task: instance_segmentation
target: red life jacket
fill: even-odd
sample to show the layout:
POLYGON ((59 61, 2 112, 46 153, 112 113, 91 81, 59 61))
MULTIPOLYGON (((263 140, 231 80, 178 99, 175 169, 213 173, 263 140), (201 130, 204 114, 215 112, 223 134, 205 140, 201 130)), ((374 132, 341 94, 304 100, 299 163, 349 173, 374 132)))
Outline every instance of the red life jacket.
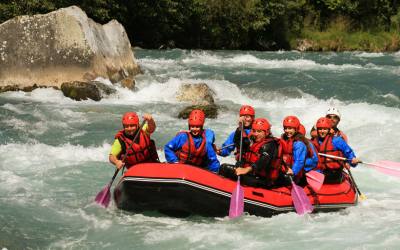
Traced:
MULTIPOLYGON (((333 136, 331 135, 327 135, 324 140, 322 144, 319 144, 318 138, 314 138, 312 141, 316 148, 319 153, 327 154, 340 157, 343 157, 343 153, 339 150, 335 150, 332 141, 333 136)), ((321 156, 319 156, 319 160, 317 168, 318 169, 322 170, 327 169, 332 169, 334 170, 343 168, 344 164, 344 162, 339 160, 327 157, 321 156)))
POLYGON ((124 161, 127 168, 129 168, 134 165, 139 163, 146 162, 151 162, 150 145, 150 139, 149 135, 142 130, 139 131, 139 141, 134 142, 124 134, 124 130, 120 130, 116 135, 115 138, 119 140, 122 148, 122 151, 118 158, 121 159, 126 156, 124 161))
POLYGON ((199 147, 199 148, 196 149, 192 135, 188 132, 181 132, 186 134, 188 138, 186 142, 179 151, 176 152, 177 157, 179 158, 179 162, 196 166, 203 166, 204 164, 204 160, 206 153, 206 141, 205 132, 203 131, 201 135, 202 137, 202 141, 199 147))
MULTIPOLYGON (((261 156, 259 153, 260 148, 264 145, 271 142, 271 141, 275 141, 279 144, 279 139, 272 137, 268 137, 263 140, 259 142, 256 142, 252 144, 249 151, 245 153, 244 158, 245 162, 244 167, 248 167, 257 162, 261 156)), ((274 181, 278 178, 279 174, 280 160, 279 156, 274 159, 272 159, 271 166, 271 167, 267 169, 263 168, 262 167, 261 172, 255 173, 258 175, 264 177, 269 180, 274 181)))
POLYGON ((283 172, 286 172, 288 167, 291 167, 293 164, 293 144, 294 140, 292 138, 285 140, 281 136, 279 146, 280 144, 280 155, 282 162, 282 168, 283 172))

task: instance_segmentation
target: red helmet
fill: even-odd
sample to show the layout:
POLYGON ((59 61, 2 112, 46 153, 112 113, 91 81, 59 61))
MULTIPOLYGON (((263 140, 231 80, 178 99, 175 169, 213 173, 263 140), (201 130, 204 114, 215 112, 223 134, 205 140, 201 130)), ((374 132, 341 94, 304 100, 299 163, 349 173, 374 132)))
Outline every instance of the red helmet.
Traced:
POLYGON ((330 129, 332 126, 332 122, 329 118, 323 117, 322 117, 318 119, 316 125, 317 130, 319 128, 326 128, 330 129))
POLYGON ((286 116, 288 117, 284 118, 283 123, 283 127, 292 127, 296 129, 297 131, 300 125, 300 122, 298 118, 295 116, 286 116))
POLYGON ((298 132, 304 136, 305 136, 306 132, 306 129, 305 128, 301 123, 298 130, 300 130, 298 132))
POLYGON ((240 116, 245 115, 255 116, 255 111, 253 107, 248 105, 242 105, 240 109, 240 113, 239 111, 240 116))
POLYGON ((261 130, 268 131, 271 127, 271 126, 268 120, 264 118, 258 118, 256 119, 255 119, 252 125, 252 129, 257 130, 261 130))
POLYGON ((125 125, 138 125, 139 123, 139 118, 135 112, 127 112, 123 115, 122 120, 122 124, 125 125))
POLYGON ((196 110, 192 110, 189 116, 188 121, 189 126, 203 126, 205 121, 205 115, 203 111, 198 109, 194 109, 196 110))

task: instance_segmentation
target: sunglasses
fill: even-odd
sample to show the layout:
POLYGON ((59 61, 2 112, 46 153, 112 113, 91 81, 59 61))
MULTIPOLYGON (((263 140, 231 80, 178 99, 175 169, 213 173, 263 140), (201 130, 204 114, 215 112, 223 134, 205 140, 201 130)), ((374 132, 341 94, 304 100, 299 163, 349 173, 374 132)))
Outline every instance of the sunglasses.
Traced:
POLYGON ((332 119, 339 119, 339 117, 335 115, 328 115, 325 117, 332 119))

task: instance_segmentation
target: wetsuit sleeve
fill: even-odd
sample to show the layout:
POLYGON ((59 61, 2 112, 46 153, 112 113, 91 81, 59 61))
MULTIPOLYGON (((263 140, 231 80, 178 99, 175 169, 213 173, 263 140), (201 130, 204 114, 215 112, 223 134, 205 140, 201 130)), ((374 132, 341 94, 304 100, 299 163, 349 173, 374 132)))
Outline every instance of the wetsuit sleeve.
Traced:
POLYGON ((207 154, 207 165, 209 170, 213 172, 218 172, 220 167, 220 163, 217 158, 217 156, 213 148, 212 144, 208 143, 206 144, 207 154))
POLYGON ((165 145, 164 148, 165 157, 168 163, 175 163, 179 162, 179 158, 176 156, 175 152, 182 148, 182 147, 187 140, 187 135, 184 133, 180 133, 165 145))
POLYGON ((122 150, 121 144, 120 143, 118 139, 115 139, 111 148, 110 154, 116 157, 118 157, 120 154, 122 150))
POLYGON ((304 166, 307 153, 307 148, 305 144, 303 142, 299 141, 295 141, 293 144, 293 161, 292 170, 295 177, 301 170, 302 170, 304 166))
POLYGON ((209 129, 205 129, 205 134, 207 143, 214 144, 215 140, 215 134, 213 130, 209 129))
MULTIPOLYGON (((240 142, 241 132, 239 128, 237 128, 234 135, 234 143, 236 148, 239 149, 240 147, 240 142)), ((249 137, 243 137, 242 146, 243 153, 244 152, 248 152, 250 148, 250 142, 251 144, 249 137)), ((247 135, 251 133, 249 132, 252 130, 244 128, 244 130, 247 135)))
POLYGON ((221 152, 221 156, 225 157, 226 156, 230 155, 231 152, 234 151, 235 147, 234 140, 235 132, 232 132, 225 141, 222 145, 222 147, 224 147, 228 145, 233 145, 222 149, 221 152))
POLYGON ((305 166, 304 168, 306 172, 310 171, 316 167, 318 163, 318 155, 314 146, 310 141, 309 145, 313 153, 312 157, 307 157, 305 162, 305 166))
POLYGON ((271 166, 272 160, 276 158, 277 156, 277 146, 276 142, 272 141, 262 146, 259 150, 260 157, 257 161, 257 162, 253 164, 253 168, 256 172, 260 172, 264 168, 269 169, 271 166))
POLYGON ((352 167, 356 167, 358 165, 356 164, 351 164, 351 160, 356 157, 354 152, 350 146, 346 143, 342 137, 336 136, 332 138, 332 143, 334 147, 334 148, 339 150, 343 153, 344 157, 348 159, 348 161, 352 167))

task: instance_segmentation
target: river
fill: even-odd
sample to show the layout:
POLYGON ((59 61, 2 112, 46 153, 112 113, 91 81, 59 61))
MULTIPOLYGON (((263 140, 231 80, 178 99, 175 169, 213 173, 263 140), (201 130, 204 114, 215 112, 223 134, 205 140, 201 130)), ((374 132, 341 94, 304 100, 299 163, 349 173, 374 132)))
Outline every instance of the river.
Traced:
MULTIPOLYGON (((7 92, 0 95, 0 249, 244 249, 397 249, 400 244, 400 180, 380 173, 361 164, 352 172, 361 191, 368 197, 357 206, 337 212, 301 216, 291 213, 265 218, 247 215, 235 220, 227 218, 206 218, 195 216, 187 218, 174 218, 153 214, 136 214, 120 211, 113 204, 106 210, 94 203, 94 197, 110 179, 114 171, 113 167, 108 161, 108 155, 115 132, 121 128, 120 120, 123 112, 136 111, 141 115, 146 112, 153 114, 158 127, 154 135, 160 157, 164 160, 162 148, 179 130, 186 129, 187 121, 176 119, 177 114, 186 104, 177 102, 174 95, 182 83, 207 83, 215 93, 216 103, 226 107, 216 120, 208 119, 205 125, 216 132, 216 141, 219 146, 235 127, 241 104, 249 104, 255 107, 257 117, 267 117, 271 122, 273 135, 282 134, 282 119, 288 115, 297 115, 308 130, 333 105, 343 114, 339 127, 349 136, 349 142, 358 157, 367 162, 383 160, 400 161, 399 146, 400 128, 400 53, 368 53, 362 52, 320 53, 233 51, 204 51, 172 50, 162 51, 135 49, 135 55, 144 72, 137 80, 137 92, 117 87, 117 93, 98 102, 90 101, 77 102, 63 96, 61 92, 53 89, 37 89, 32 92, 7 92)), ((221 162, 233 162, 233 158, 220 158, 221 162)))

